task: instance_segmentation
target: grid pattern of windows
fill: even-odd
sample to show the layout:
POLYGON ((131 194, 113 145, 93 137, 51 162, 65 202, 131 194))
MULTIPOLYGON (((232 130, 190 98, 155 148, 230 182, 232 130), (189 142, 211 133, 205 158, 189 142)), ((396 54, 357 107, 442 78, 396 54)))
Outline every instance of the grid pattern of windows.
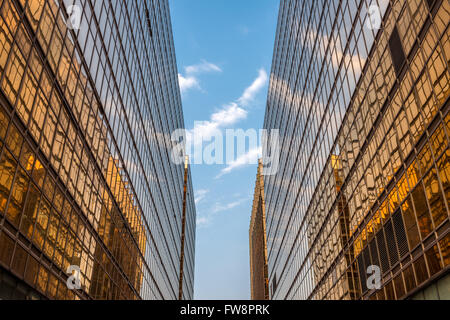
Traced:
MULTIPOLYGON (((178 290, 184 167, 170 162, 171 143, 170 136, 174 129, 184 127, 168 4, 167 0, 137 1, 107 1, 4 0, 0 4, 0 264, 17 278, 45 297, 63 299, 177 299, 178 290), (66 269, 72 265, 80 267, 82 290, 68 290, 66 269), (80 30, 69 28, 67 8, 73 4, 81 8, 80 30)), ((190 174, 189 173, 183 298, 193 298, 193 285, 195 230, 195 208, 190 174)))
POLYGON ((449 99, 450 91, 450 3, 446 1, 405 0, 379 1, 358 0, 309 1, 281 0, 267 108, 264 127, 268 129, 279 129, 282 139, 279 171, 275 176, 265 176, 265 185, 269 275, 272 299, 402 299, 410 296, 435 279, 448 273, 450 261, 449 184, 450 157, 449 143, 450 131, 449 99), (378 265, 382 271, 382 290, 367 289, 367 266, 378 265), (378 5, 383 22, 380 29, 369 28, 370 5, 378 5))

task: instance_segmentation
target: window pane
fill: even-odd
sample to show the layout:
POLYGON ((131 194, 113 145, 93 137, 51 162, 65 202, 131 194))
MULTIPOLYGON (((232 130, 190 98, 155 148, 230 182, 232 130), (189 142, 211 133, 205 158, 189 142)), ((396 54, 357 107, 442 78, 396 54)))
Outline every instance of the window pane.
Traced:
POLYGON ((444 202, 441 189, 439 183, 436 173, 436 169, 435 171, 434 167, 424 179, 424 183, 426 191, 428 202, 431 208, 432 217, 436 227, 440 225, 447 217, 447 211, 444 202))
POLYGON ((7 202, 8 198, 11 188, 16 168, 16 163, 13 158, 11 154, 5 149, 0 161, 0 211, 4 212, 7 202))

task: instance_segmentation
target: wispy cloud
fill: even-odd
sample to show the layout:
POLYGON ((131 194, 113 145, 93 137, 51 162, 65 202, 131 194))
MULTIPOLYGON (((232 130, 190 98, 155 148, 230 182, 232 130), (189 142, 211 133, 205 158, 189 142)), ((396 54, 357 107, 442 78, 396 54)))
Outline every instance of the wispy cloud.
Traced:
POLYGON ((224 175, 228 174, 237 169, 247 165, 257 163, 258 159, 262 156, 262 149, 261 147, 257 147, 248 151, 247 153, 240 156, 235 160, 229 164, 226 168, 222 169, 220 173, 216 178, 217 179, 223 176, 224 175))
POLYGON ((205 227, 210 224, 211 220, 211 219, 212 218, 203 216, 201 217, 197 217, 196 223, 197 227, 201 228, 204 227, 205 227))
POLYGON ((243 198, 229 203, 224 204, 220 203, 216 203, 212 210, 213 213, 218 213, 227 211, 235 208, 239 206, 248 200, 247 198, 243 198))
POLYGON ((185 67, 185 70, 186 74, 197 74, 201 73, 218 72, 222 72, 222 69, 216 65, 205 60, 202 60, 200 64, 193 65, 185 67))
MULTIPOLYGON (((241 120, 246 119, 248 114, 248 111, 244 109, 255 97, 258 93, 267 83, 268 77, 266 72, 264 69, 260 69, 257 77, 250 86, 245 89, 243 94, 237 101, 231 102, 225 105, 218 111, 211 115, 210 120, 197 122, 194 128, 190 130, 188 137, 189 138, 195 137, 196 141, 209 140, 217 130, 232 126, 241 120)), ((214 68, 208 64, 205 64, 200 67, 200 65, 189 67, 192 72, 196 71, 203 68, 203 69, 214 68)))
POLYGON ((200 81, 198 75, 206 73, 217 72, 222 72, 222 69, 216 65, 205 60, 202 60, 201 63, 185 67, 185 73, 184 75, 180 73, 178 75, 180 89, 183 94, 192 89, 201 90, 200 81))
POLYGON ((196 205, 200 203, 206 196, 209 192, 210 191, 205 189, 195 190, 195 203, 196 205))
POLYGON ((196 221, 197 223, 197 228, 206 228, 210 226, 213 222, 216 216, 217 216, 221 213, 227 212, 232 210, 238 207, 246 202, 252 198, 246 197, 248 198, 242 198, 228 202, 224 203, 225 202, 217 202, 209 209, 207 214, 199 214, 196 221))
POLYGON ((247 118, 247 111, 240 107, 236 103, 232 103, 225 106, 220 110, 212 114, 209 121, 197 122, 192 130, 189 131, 188 139, 194 137, 195 137, 194 145, 197 142, 202 142, 202 140, 207 140, 211 138, 217 130, 223 129, 227 126, 231 126, 243 119, 247 118))
POLYGON ((246 106, 255 99, 256 96, 262 88, 266 85, 268 80, 268 76, 265 70, 260 68, 258 77, 254 80, 252 84, 247 88, 246 89, 243 94, 238 100, 239 104, 246 106))

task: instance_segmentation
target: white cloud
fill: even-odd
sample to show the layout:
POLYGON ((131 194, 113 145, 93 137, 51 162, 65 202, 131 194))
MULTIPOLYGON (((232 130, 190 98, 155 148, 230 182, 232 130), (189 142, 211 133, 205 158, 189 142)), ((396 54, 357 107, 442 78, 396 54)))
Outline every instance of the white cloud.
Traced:
POLYGON ((195 77, 191 76, 184 77, 182 74, 178 74, 179 84, 181 92, 182 93, 184 93, 189 90, 194 88, 197 89, 201 89, 199 83, 199 82, 195 77))
POLYGON ((221 68, 214 64, 206 61, 207 60, 202 60, 201 63, 185 67, 185 75, 179 73, 178 76, 181 93, 184 93, 191 89, 201 90, 200 81, 198 78, 199 74, 215 72, 222 72, 221 68))
POLYGON ((260 68, 258 76, 250 86, 245 90, 243 94, 238 100, 238 101, 241 105, 246 106, 251 102, 253 101, 255 97, 258 93, 266 84, 268 80, 268 76, 265 70, 260 68))
POLYGON ((210 191, 205 189, 201 189, 196 191, 195 192, 195 204, 197 204, 201 202, 206 196, 209 192, 210 191))
POLYGON ((224 175, 228 174, 237 169, 247 165, 257 163, 258 159, 262 156, 262 149, 261 147, 257 147, 248 151, 247 153, 240 156, 235 160, 229 164, 226 168, 224 168, 216 178, 217 179, 223 176, 224 175))
MULTIPOLYGON (((264 69, 260 69, 257 77, 248 88, 246 88, 243 94, 239 99, 224 106, 219 110, 211 115, 209 120, 205 121, 199 121, 195 122, 194 127, 186 132, 186 136, 188 148, 194 147, 194 149, 202 145, 204 141, 208 141, 215 136, 222 130, 226 128, 229 128, 234 125, 239 121, 247 118, 248 112, 245 108, 256 96, 262 88, 266 85, 268 78, 266 71, 264 69)), ((262 152, 261 148, 256 148, 255 150, 251 149, 247 154, 240 156, 227 167, 223 169, 216 179, 234 170, 247 164, 256 163, 262 152)), ((189 72, 193 72, 192 68, 189 72)), ((193 150, 188 150, 188 153, 193 150)))
POLYGON ((241 108, 235 103, 230 104, 225 106, 220 110, 212 115, 209 121, 197 122, 194 128, 189 131, 188 139, 191 138, 195 138, 194 142, 202 142, 202 140, 209 140, 213 136, 216 131, 221 129, 227 126, 231 126, 243 119, 247 118, 247 111, 241 108))
MULTIPOLYGON (((247 118, 248 112, 243 108, 247 105, 254 99, 256 95, 267 82, 268 78, 266 71, 260 68, 258 76, 248 88, 246 88, 243 94, 236 102, 232 102, 225 106, 220 110, 212 114, 209 121, 197 122, 194 128, 189 131, 188 139, 194 137, 196 141, 200 142, 203 140, 208 140, 216 131, 224 128, 227 126, 231 126, 239 121, 247 118)), ((196 66, 191 66, 190 72, 195 72, 193 71, 201 67, 193 68, 196 66)), ((202 65, 202 68, 207 69, 207 65, 202 65)))
POLYGON ((211 121, 220 125, 220 126, 231 125, 232 125, 238 121, 238 120, 245 119, 247 115, 247 111, 241 108, 235 103, 231 103, 223 108, 223 109, 215 113, 211 116, 211 121))

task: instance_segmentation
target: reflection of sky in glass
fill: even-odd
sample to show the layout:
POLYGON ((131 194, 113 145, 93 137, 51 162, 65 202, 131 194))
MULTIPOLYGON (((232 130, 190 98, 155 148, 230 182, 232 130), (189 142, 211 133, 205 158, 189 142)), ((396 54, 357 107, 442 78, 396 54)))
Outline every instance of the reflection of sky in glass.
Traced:
MULTIPOLYGON (((113 135, 106 132, 112 155, 116 161, 124 180, 129 182, 137 197, 133 197, 134 202, 142 208, 151 232, 147 234, 147 263, 164 297, 175 297, 178 293, 179 241, 182 191, 183 183, 183 168, 171 164, 169 157, 171 145, 169 137, 173 129, 184 127, 181 109, 181 103, 176 79, 174 51, 166 49, 173 45, 170 29, 166 26, 167 20, 161 20, 169 13, 166 1, 156 1, 149 10, 152 24, 152 38, 148 32, 146 23, 129 25, 123 14, 125 8, 131 21, 143 18, 134 3, 116 1, 106 2, 110 15, 105 14, 105 4, 101 1, 95 1, 92 8, 85 4, 77 39, 83 51, 85 60, 92 76, 106 115, 106 119, 113 135), (96 30, 101 30, 102 38, 97 37, 96 30), (160 11, 158 17, 154 14, 156 10, 160 11), (155 252, 155 244, 159 252, 155 252), (156 265, 152 261, 160 261, 156 265)), ((188 291, 193 289, 193 239, 189 239, 187 249, 188 254, 185 283, 188 291)), ((195 212, 193 204, 193 192, 189 191, 188 219, 193 219, 195 212)), ((142 289, 145 294, 149 288, 157 293, 155 286, 149 284, 142 289)), ((188 234, 193 235, 192 224, 188 225, 188 234)), ((146 279, 151 279, 147 272, 146 279)), ((75 5, 82 5, 76 1, 75 5)))
MULTIPOLYGON (((342 121, 359 80, 375 38, 373 31, 366 27, 367 9, 370 4, 365 1, 347 1, 342 6, 334 0, 323 7, 314 6, 313 18, 309 19, 312 15, 311 4, 282 1, 283 19, 279 21, 265 123, 265 128, 280 128, 281 136, 285 138, 281 148, 281 163, 279 174, 273 177, 266 177, 266 197, 270 283, 276 278, 279 289, 274 298, 284 298, 295 277, 296 281, 288 297, 308 298, 315 286, 315 267, 311 269, 311 255, 304 261, 312 242, 304 240, 312 236, 304 228, 297 240, 293 241, 300 224, 307 225, 313 223, 310 219, 303 221, 330 154, 336 152, 331 149, 341 127, 342 121), (300 291, 296 291, 302 283, 306 284, 300 291), (354 30, 350 38, 349 29, 353 26, 354 30), (294 219, 290 214, 293 209, 296 213, 294 219), (336 89, 334 85, 336 81, 340 86, 336 89), (296 263, 295 267, 285 263, 296 263), (358 14, 360 3, 362 11, 358 14), (292 257, 300 253, 300 257, 292 257), (301 270, 297 276, 296 270, 301 270)), ((379 3, 381 15, 385 13, 388 2, 384 0, 379 3)))

